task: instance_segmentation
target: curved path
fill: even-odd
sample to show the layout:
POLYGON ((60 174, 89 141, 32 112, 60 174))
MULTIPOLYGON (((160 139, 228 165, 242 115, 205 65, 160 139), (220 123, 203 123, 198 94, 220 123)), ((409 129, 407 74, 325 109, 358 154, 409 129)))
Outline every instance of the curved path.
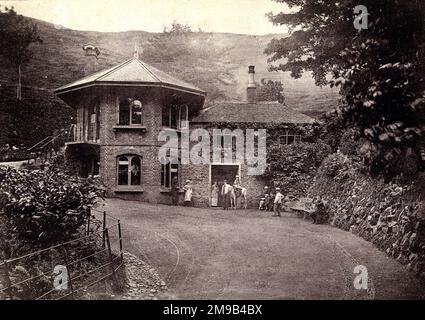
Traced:
POLYGON ((423 298, 417 279, 404 267, 368 242, 350 233, 325 225, 314 225, 288 213, 280 218, 272 217, 267 213, 251 210, 224 211, 219 209, 188 208, 157 205, 113 199, 107 199, 104 209, 121 219, 124 236, 124 249, 138 256, 155 268, 167 283, 170 290, 164 298, 189 299, 412 299, 423 298), (356 290, 353 283, 357 275, 354 270, 357 265, 366 266, 368 274, 368 290, 356 290))

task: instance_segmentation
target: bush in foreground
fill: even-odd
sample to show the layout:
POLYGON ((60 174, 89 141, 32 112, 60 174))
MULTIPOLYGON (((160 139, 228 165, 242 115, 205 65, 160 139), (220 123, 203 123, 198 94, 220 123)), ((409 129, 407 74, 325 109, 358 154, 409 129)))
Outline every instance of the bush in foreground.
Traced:
POLYGON ((79 228, 87 222, 89 208, 96 204, 98 197, 103 195, 103 189, 95 179, 85 179, 68 175, 57 169, 45 171, 16 170, 9 168, 0 168, 0 191, 2 195, 2 214, 9 226, 8 231, 16 235, 16 239, 30 242, 33 247, 44 247, 71 239, 77 235, 79 228))

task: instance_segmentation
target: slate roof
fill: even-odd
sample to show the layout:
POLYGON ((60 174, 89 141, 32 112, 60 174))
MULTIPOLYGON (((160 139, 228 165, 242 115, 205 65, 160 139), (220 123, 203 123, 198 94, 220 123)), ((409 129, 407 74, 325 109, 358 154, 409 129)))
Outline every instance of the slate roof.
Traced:
POLYGON ((156 68, 151 66, 137 58, 133 58, 116 66, 93 74, 58 88, 53 91, 59 95, 66 92, 78 90, 85 87, 97 85, 135 85, 158 86, 185 91, 200 95, 207 95, 204 91, 195 86, 175 78, 156 68))
POLYGON ((308 116, 292 109, 285 105, 280 104, 276 102, 260 102, 256 103, 236 102, 224 102, 216 104, 211 107, 206 109, 199 115, 190 122, 197 123, 219 122, 230 123, 268 123, 307 124, 312 123, 316 120, 308 116))

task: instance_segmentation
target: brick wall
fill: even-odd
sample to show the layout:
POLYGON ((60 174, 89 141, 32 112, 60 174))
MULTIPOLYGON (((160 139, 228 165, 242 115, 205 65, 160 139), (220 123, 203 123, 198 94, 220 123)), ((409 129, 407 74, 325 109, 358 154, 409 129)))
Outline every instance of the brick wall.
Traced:
MULTIPOLYGON (((182 167, 182 178, 183 183, 187 178, 193 181, 193 201, 195 206, 205 207, 209 206, 210 200, 210 177, 210 164, 200 165, 191 165, 193 164, 182 167)), ((261 176, 256 176, 248 175, 248 166, 244 164, 241 164, 241 182, 243 187, 247 188, 248 204, 249 207, 257 207, 263 192, 263 189, 266 183, 261 176)), ((203 127, 201 124, 191 124, 190 129, 192 130, 203 127)), ((207 129, 207 130, 212 138, 212 128, 207 129)), ((190 147, 198 143, 196 142, 191 142, 190 147)), ((211 162, 212 160, 212 145, 211 147, 211 162)))
MULTIPOLYGON (((169 194, 161 189, 161 166, 158 160, 158 151, 160 145, 157 138, 162 126, 161 104, 158 101, 158 91, 155 89, 146 89, 138 94, 143 97, 143 124, 146 128, 146 131, 136 130, 118 130, 113 128, 118 124, 117 92, 110 92, 101 103, 100 124, 101 122, 100 137, 101 148, 100 153, 100 175, 104 183, 109 189, 109 195, 115 197, 132 200, 137 200, 155 203, 170 203, 171 201, 169 194), (141 178, 142 180, 140 190, 135 189, 130 192, 124 192, 126 188, 117 186, 117 157, 125 154, 137 155, 142 157, 141 178)), ((130 97, 136 94, 133 92, 120 92, 123 97, 130 97)))
MULTIPOLYGON (((161 167, 158 157, 159 148, 162 142, 158 142, 158 135, 162 128, 162 99, 160 89, 155 88, 137 89, 109 89, 101 92, 100 106, 100 175, 109 192, 109 196, 132 200, 137 200, 155 203, 171 203, 170 194, 161 188, 161 167), (123 98, 136 96, 143 97, 143 125, 147 127, 145 131, 137 130, 125 130, 114 128, 118 123, 118 114, 117 97, 122 96, 123 98), (117 186, 117 157, 126 154, 142 156, 142 183, 140 189, 122 190, 126 188, 117 186)), ((180 167, 181 188, 187 179, 193 180, 193 205, 199 207, 208 207, 210 199, 210 164, 201 165, 185 164, 180 167)), ((242 185, 248 189, 248 206, 256 207, 265 184, 260 177, 247 175, 248 166, 241 164, 241 177, 242 185)), ((202 126, 191 124, 191 130, 202 126)), ((87 101, 93 99, 87 95, 87 101)), ((78 114, 83 115, 81 108, 78 114)), ((181 194, 181 202, 183 199, 183 194, 181 194)), ((208 129, 211 134, 212 129, 208 129)))

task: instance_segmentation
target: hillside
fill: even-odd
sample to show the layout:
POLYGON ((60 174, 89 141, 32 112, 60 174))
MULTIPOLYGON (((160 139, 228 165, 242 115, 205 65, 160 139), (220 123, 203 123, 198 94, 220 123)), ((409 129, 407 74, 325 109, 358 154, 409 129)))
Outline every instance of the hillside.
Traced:
MULTIPOLYGON (((151 57, 145 57, 141 53, 141 59, 175 76, 191 82, 210 92, 212 88, 216 88, 224 93, 226 100, 243 100, 245 96, 245 89, 247 78, 247 65, 254 64, 256 68, 258 82, 263 78, 283 81, 287 104, 296 109, 314 116, 334 107, 338 96, 334 90, 316 87, 312 78, 308 75, 296 80, 286 74, 267 71, 267 58, 263 53, 265 47, 273 35, 256 36, 221 33, 201 33, 195 32, 188 37, 192 44, 204 49, 206 53, 210 53, 192 60, 184 59, 178 60, 171 63, 154 61, 151 57)), ((43 43, 34 47, 34 59, 23 68, 23 84, 40 88, 52 89, 98 70, 104 69, 119 63, 131 57, 134 49, 134 43, 139 43, 142 50, 148 44, 148 40, 156 34, 140 31, 134 31, 111 33, 72 30, 60 27, 41 21, 32 19, 38 26, 43 43), (87 43, 92 43, 100 48, 101 54, 98 60, 92 57, 86 57, 81 47, 87 43)), ((5 61, 0 61, 0 69, 2 73, 0 81, 5 82, 15 81, 16 76, 5 61)))

